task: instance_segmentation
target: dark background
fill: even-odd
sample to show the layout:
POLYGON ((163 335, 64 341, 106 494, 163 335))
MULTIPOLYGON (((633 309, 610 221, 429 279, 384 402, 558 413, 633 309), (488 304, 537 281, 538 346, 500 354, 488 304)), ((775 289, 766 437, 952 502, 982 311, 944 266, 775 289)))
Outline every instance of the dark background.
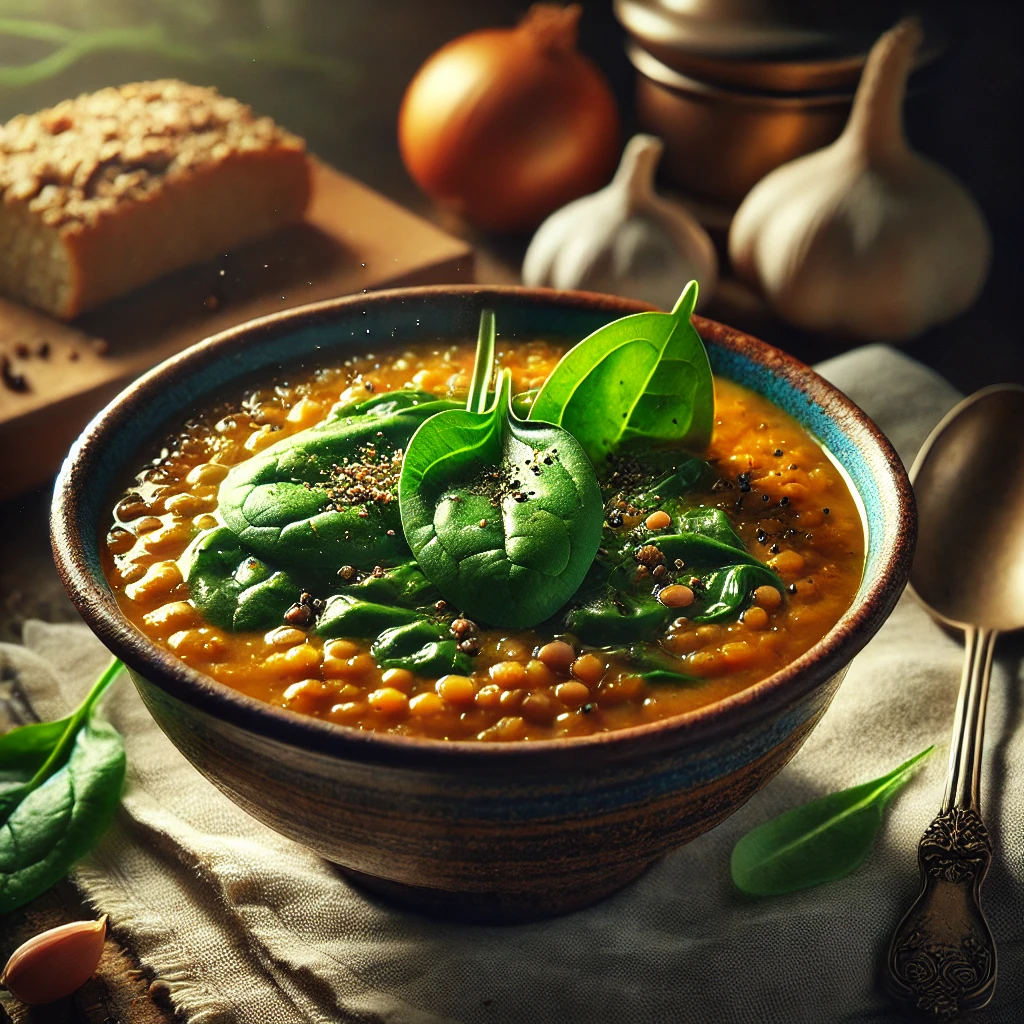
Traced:
MULTIPOLYGON (((115 28, 157 32, 160 41, 139 49, 104 49, 88 54, 57 75, 32 83, 18 83, 0 66, 0 120, 55 103, 67 96, 126 81, 171 76, 219 87, 304 136, 315 153, 404 205, 470 237, 479 248, 479 280, 515 282, 526 239, 486 237, 458 227, 439 214, 407 178, 398 155, 395 128, 401 93, 419 65, 441 44, 473 28, 514 23, 528 5, 524 0, 9 0, 0 0, 0 65, 24 64, 53 52, 54 42, 13 37, 2 29, 3 18, 24 18, 99 31, 115 28)), ((934 367, 965 392, 1001 380, 1024 379, 1018 295, 1024 286, 1020 250, 1024 167, 1021 159, 1023 6, 1015 0, 941 4, 947 51, 919 79, 905 111, 911 143, 956 174, 980 201, 994 236, 994 258, 987 288, 972 311, 905 346, 907 352, 934 367)), ((588 0, 581 23, 581 47, 603 68, 620 100, 627 132, 632 126, 632 71, 622 51, 623 32, 612 14, 611 0, 588 0)), ((810 361, 836 351, 837 342, 805 335, 762 318, 744 324, 742 313, 732 313, 733 325, 753 331, 810 361)), ((892 2, 892 22, 903 6, 892 2)))

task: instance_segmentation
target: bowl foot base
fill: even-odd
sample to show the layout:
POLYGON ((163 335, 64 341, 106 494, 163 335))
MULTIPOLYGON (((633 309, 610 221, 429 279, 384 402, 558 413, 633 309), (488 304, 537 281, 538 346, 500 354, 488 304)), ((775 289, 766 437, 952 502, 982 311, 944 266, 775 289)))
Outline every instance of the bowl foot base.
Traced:
POLYGON ((584 884, 525 890, 487 891, 456 891, 406 884, 337 865, 337 870, 356 886, 399 906, 433 917, 469 923, 494 924, 514 924, 539 920, 581 909, 603 899, 638 878, 653 864, 653 860, 624 868, 596 879, 588 878, 584 884))

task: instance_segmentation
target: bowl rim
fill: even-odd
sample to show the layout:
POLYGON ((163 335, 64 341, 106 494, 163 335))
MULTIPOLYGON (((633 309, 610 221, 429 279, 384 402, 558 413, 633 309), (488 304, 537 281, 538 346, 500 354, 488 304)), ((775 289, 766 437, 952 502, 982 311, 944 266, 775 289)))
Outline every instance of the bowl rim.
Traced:
POLYGON ((322 319, 330 322, 339 312, 419 299, 519 301, 541 305, 581 308, 620 316, 657 308, 639 301, 587 292, 508 286, 431 286, 382 290, 321 301, 259 317, 206 338, 160 364, 130 384, 91 420, 71 449, 56 479, 50 519, 52 549, 60 580, 86 623, 113 654, 149 683, 185 704, 273 742, 345 760, 452 771, 460 768, 541 770, 573 764, 586 754, 589 763, 626 759, 667 749, 698 747, 723 734, 738 736, 745 724, 779 715, 845 667, 881 626, 895 605, 909 576, 916 536, 916 509, 907 473, 890 442, 858 406, 808 366, 772 345, 712 320, 694 316, 694 325, 705 342, 749 359, 813 399, 832 419, 838 416, 859 429, 858 449, 894 497, 895 536, 862 596, 821 640, 800 656, 765 679, 730 696, 690 712, 649 723, 586 736, 497 743, 439 740, 356 730, 279 708, 244 694, 192 668, 149 639, 122 614, 106 581, 98 582, 89 569, 77 511, 77 489, 102 457, 106 440, 129 423, 133 413, 164 387, 166 381, 204 366, 252 344, 270 340, 322 319))

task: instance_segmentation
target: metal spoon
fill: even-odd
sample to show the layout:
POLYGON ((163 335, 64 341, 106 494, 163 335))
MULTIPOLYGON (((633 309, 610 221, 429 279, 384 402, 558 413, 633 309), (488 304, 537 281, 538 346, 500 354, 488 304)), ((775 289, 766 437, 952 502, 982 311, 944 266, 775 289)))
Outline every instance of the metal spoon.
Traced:
POLYGON ((951 411, 928 437, 911 471, 919 513, 919 536, 910 589, 938 622, 965 631, 965 663, 956 710, 945 794, 940 812, 920 840, 918 858, 922 881, 921 892, 895 931, 888 953, 889 982, 893 993, 935 1016, 945 1018, 985 1005, 992 997, 996 980, 996 948, 980 904, 980 890, 992 857, 991 843, 980 813, 979 780, 986 701, 995 639, 1000 632, 1024 628, 1024 386, 998 385, 976 392, 951 411))

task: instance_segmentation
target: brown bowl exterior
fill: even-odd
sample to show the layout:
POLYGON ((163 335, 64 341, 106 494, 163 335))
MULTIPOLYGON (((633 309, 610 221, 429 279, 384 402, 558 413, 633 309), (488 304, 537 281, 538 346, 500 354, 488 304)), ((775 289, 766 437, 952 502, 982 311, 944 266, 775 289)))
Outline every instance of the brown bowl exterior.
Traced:
POLYGON ((99 536, 107 527, 113 484, 162 424, 258 367, 277 367, 282 359, 344 345, 374 322, 384 337, 436 330, 435 336, 469 336, 480 307, 494 308, 508 335, 578 334, 616 317, 647 308, 636 302, 581 293, 505 288, 432 288, 398 290, 334 300, 270 316, 216 336, 151 371, 98 415, 72 451, 57 482, 51 523, 56 563, 69 593, 93 631, 125 662, 157 723, 199 771, 256 818, 331 860, 367 887, 427 912, 480 920, 527 920, 590 904, 640 874, 652 860, 717 824, 759 789, 791 758, 826 709, 852 657, 885 620, 907 582, 915 531, 912 494, 896 454, 863 413, 806 367, 770 346, 715 323, 694 318, 717 369, 782 403, 796 402, 813 432, 835 438, 830 447, 858 483, 868 524, 869 562, 856 604, 818 645, 772 677, 726 700, 677 718, 614 732, 564 740, 494 744, 444 742, 359 732, 269 706, 212 681, 151 642, 122 616, 98 566, 99 536))
POLYGON ((546 766, 543 754, 527 767, 483 763, 470 772, 455 763, 435 770, 343 759, 279 743, 183 703, 133 671, 131 675, 151 714, 173 743, 210 781, 254 817, 338 865, 365 888, 424 912, 463 920, 519 922, 566 912, 591 904, 637 877, 656 859, 710 829, 742 805, 790 760, 823 714, 845 674, 845 668, 783 710, 759 720, 738 736, 724 737, 710 746, 669 749, 566 776, 563 766, 546 766))

